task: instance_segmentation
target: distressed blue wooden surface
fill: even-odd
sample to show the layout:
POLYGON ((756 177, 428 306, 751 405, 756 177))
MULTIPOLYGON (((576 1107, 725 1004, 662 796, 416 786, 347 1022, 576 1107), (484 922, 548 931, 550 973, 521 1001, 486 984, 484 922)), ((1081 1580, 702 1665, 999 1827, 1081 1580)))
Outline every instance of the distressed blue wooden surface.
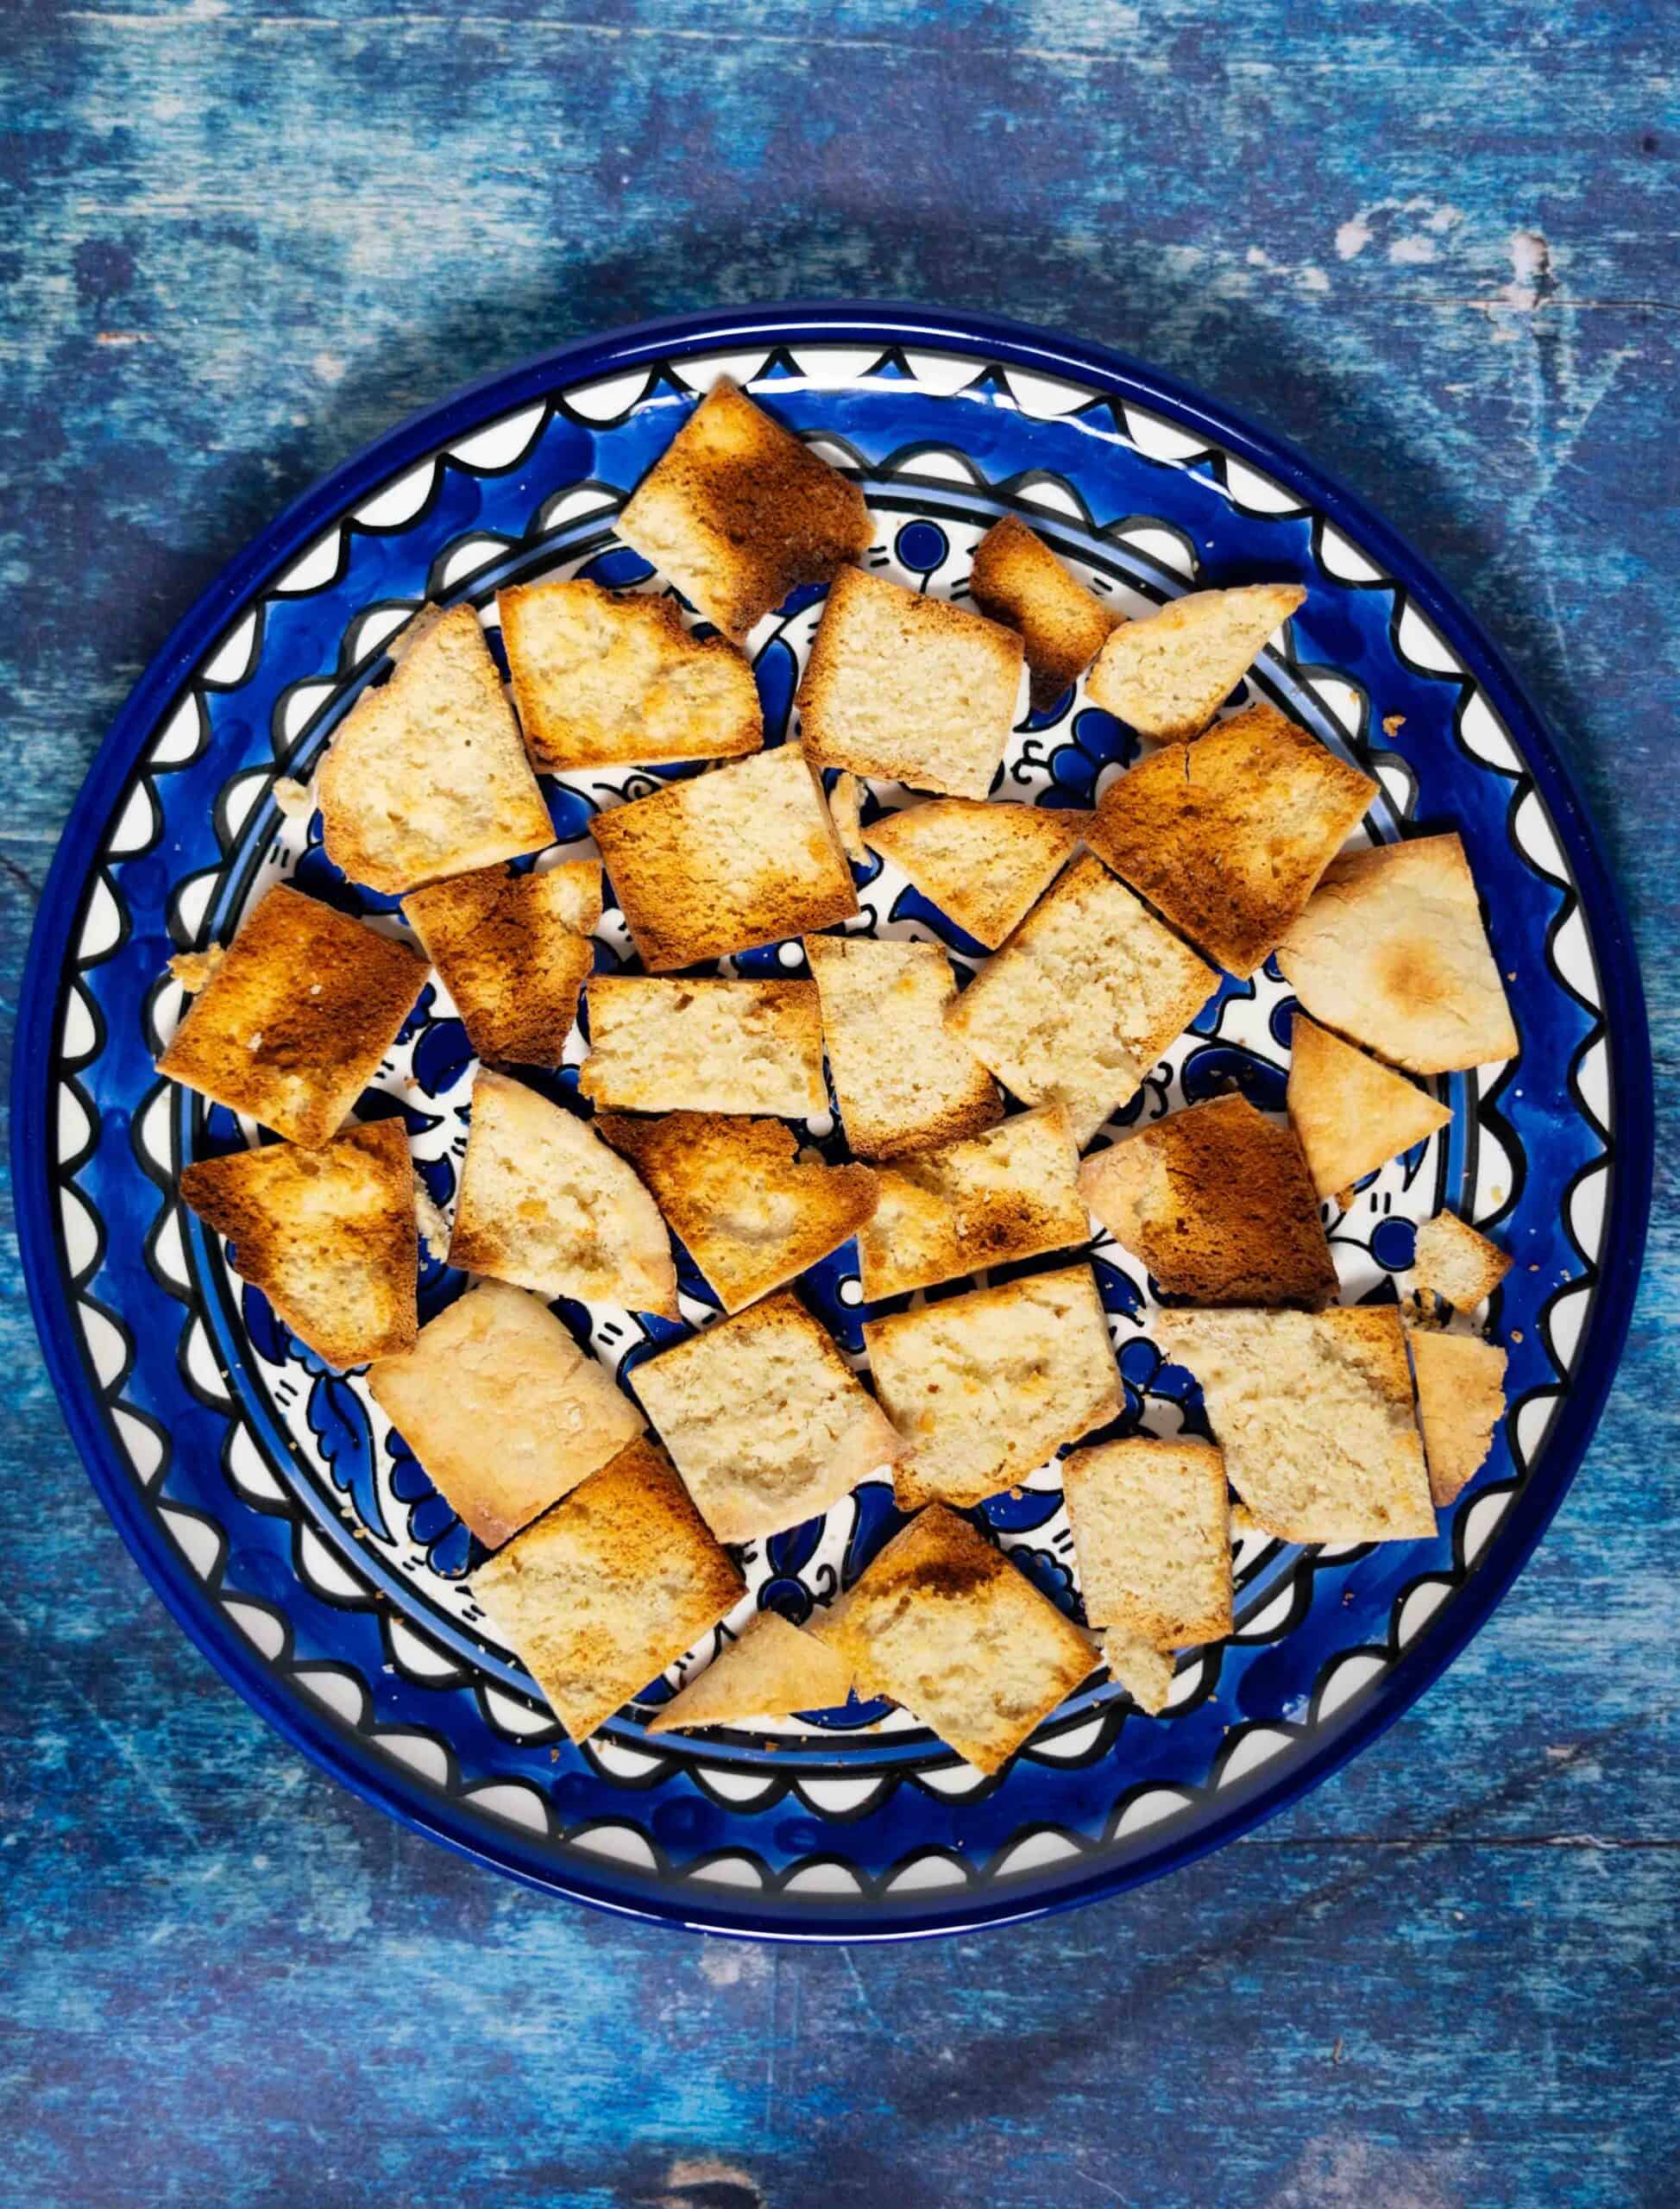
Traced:
POLYGON ((1036 1928, 915 1949, 777 1953, 626 1926, 517 1892, 400 1831, 301 1765, 210 1673, 167 1622, 94 1505, 40 1370, 15 1268, 0 1274, 8 1470, 0 1488, 0 2202, 99 2204, 799 2204, 1652 2205, 1680 2200, 1676 1530, 1675 935, 1680 854, 1672 684, 1680 654, 1680 482, 1671 418, 1680 353, 1678 20, 1668 1, 1340 4, 864 0, 595 0, 469 14, 299 0, 285 8, 129 3, 3 11, 0 686, 10 799, 0 817, 0 984, 9 1015, 36 891, 72 792, 123 693, 194 593, 285 498, 410 408, 557 339, 652 312, 801 294, 903 295, 1038 318, 1136 351, 1290 434, 1387 512, 1476 607, 1550 715, 1616 856, 1646 960, 1663 1114, 1652 1252, 1632 1345, 1596 1448, 1547 1542, 1499 1616, 1445 1681, 1369 1755, 1286 1818, 1162 1886, 1036 1928))

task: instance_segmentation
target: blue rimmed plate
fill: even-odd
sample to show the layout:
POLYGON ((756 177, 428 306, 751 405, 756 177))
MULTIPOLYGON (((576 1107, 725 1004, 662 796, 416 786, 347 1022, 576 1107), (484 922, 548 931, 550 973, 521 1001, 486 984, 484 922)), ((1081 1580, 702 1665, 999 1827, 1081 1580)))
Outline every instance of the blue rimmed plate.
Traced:
MULTIPOLYGON (((293 1742, 392 1814, 520 1878, 607 1907, 721 1929, 808 1939, 908 1935, 1025 1916, 1152 1878, 1243 1830, 1312 1785, 1407 1706, 1489 1613, 1556 1509, 1597 1419, 1628 1321, 1652 1161, 1649 1061, 1638 975, 1614 890, 1551 746, 1489 647, 1438 582, 1375 518, 1294 455, 1165 380, 1095 348, 1003 324, 900 308, 807 307, 693 318, 572 347, 471 389, 393 434, 304 497, 234 564, 183 622, 136 689, 87 780, 56 859, 30 953, 16 1061, 15 1163, 24 1262, 48 1363, 96 1487, 158 1592, 217 1667, 293 1742), (238 1138, 236 1122, 156 1079, 152 1060, 182 1010, 170 953, 228 937, 255 897, 281 876, 355 910, 390 906, 348 886, 274 791, 278 777, 304 779, 406 616, 428 596, 493 607, 500 584, 557 574, 659 587, 613 535, 621 500, 717 374, 732 374, 864 483, 877 526, 871 563, 915 587, 960 595, 977 538, 1000 512, 1020 512, 1098 591, 1133 613, 1196 583, 1297 577, 1309 598, 1250 682, 1381 783, 1371 834, 1456 825, 1481 885, 1523 1042, 1516 1061, 1447 1082, 1451 1129, 1365 1182, 1330 1224, 1346 1297, 1384 1297, 1406 1282, 1413 1223, 1449 1202, 1515 1254, 1494 1318, 1510 1353, 1511 1413, 1489 1462, 1427 1543, 1316 1551, 1245 1542, 1233 1639, 1181 1660, 1167 1716, 1149 1721, 1108 1683, 1073 1697, 997 1778, 985 1780, 901 1714, 867 1709, 778 1734, 650 1735, 641 1721, 711 1646, 683 1661, 581 1751, 569 1745, 464 1589, 469 1538, 353 1376, 336 1375, 281 1329, 173 1193, 184 1159, 238 1138)), ((1236 1084, 1264 1106, 1281 1104, 1289 998, 1271 970, 1221 991, 1122 1117, 1131 1122, 1236 1084)), ((473 1062, 448 998, 429 985, 377 1079, 438 1203, 452 1197, 473 1062)), ((895 1523, 889 1488, 868 1483, 836 1512, 746 1552, 752 1597, 799 1618, 857 1571, 895 1523)), ((1132 756, 1129 733, 1074 692, 1017 729, 1004 768, 1009 796, 1079 806, 1132 756)), ((1200 1418, 1190 1378, 1156 1356, 1147 1279, 1108 1243, 1093 1251, 1126 1387, 1126 1423, 1170 1432, 1200 1418)), ((1072 1606, 1070 1543, 1054 1466, 984 1514, 1041 1588, 1072 1606)), ((799 592, 750 639, 772 741, 784 733, 821 594, 799 592)), ((880 862, 860 891, 871 929, 939 939, 960 961, 978 949, 880 862)), ((655 786, 619 770, 551 782, 557 840, 586 850, 592 812, 655 786)), ((670 1327, 572 1305, 567 1320, 627 1376, 670 1327)), ((855 1255, 846 1250, 807 1277, 803 1289, 845 1346, 861 1350, 855 1255)), ((741 958, 739 972, 802 972, 791 944, 741 958)), ((421 1278, 423 1313, 460 1286, 435 1260, 421 1278)), ((597 965, 629 958, 620 917, 607 913, 597 965)), ((685 1310, 704 1311, 705 1285, 684 1266, 685 1310)))

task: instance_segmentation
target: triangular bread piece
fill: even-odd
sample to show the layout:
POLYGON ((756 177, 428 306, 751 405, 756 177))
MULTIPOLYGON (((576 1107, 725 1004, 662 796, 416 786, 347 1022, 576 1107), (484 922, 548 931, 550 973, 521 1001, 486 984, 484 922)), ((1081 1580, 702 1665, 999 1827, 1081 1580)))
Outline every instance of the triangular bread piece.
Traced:
POLYGON ((1112 1632, 1101 1641, 1103 1658, 1115 1681, 1124 1690, 1141 1710, 1150 1715, 1158 1715, 1167 1709, 1176 1667, 1174 1655, 1112 1632))
POLYGON ((579 1072, 579 1091, 601 1108, 647 1112, 682 1110, 804 1117, 827 1111, 820 1003, 815 984, 807 980, 676 979, 632 975, 596 975, 587 987, 591 1051, 579 1072))
POLYGON ((988 617, 1022 633, 1031 677, 1032 702, 1041 709, 1054 704, 1091 663, 1122 617, 1081 585, 1060 559, 1020 519, 1007 514, 988 530, 975 551, 969 585, 975 602, 988 617))
POLYGON ((601 910, 600 864, 587 860, 514 877, 500 866, 461 876, 410 894, 401 907, 448 988, 475 1052, 485 1060, 552 1068, 559 1066, 594 955, 589 935, 601 910))
POLYGON ((1491 1447, 1494 1432, 1505 1411, 1504 1385, 1507 1360, 1504 1350, 1474 1335, 1412 1330, 1409 1336, 1431 1495, 1437 1507, 1450 1505, 1481 1469, 1491 1447))
POLYGON ((1419 1294, 1435 1293, 1462 1313, 1469 1312, 1494 1293, 1511 1269, 1513 1259, 1452 1213, 1443 1211, 1418 1227, 1415 1237, 1413 1287, 1419 1294))
POLYGON ((232 1262, 242 1277, 264 1293, 286 1326, 330 1364, 342 1369, 407 1350, 416 1342, 418 1249, 414 1174, 404 1123, 394 1118, 352 1128, 335 1142, 313 1150, 283 1142, 195 1162, 182 1169, 179 1191, 185 1204, 233 1245, 232 1262))
POLYGON ((1287 1107, 1318 1197, 1329 1199, 1449 1124, 1452 1111, 1400 1074, 1347 1043, 1297 1010, 1293 1026, 1287 1107))
POLYGON ((915 886, 976 941, 991 949, 999 946, 1061 869, 1085 833, 1088 815, 1011 802, 990 802, 965 798, 941 798, 883 815, 863 833, 865 843, 900 868, 915 886))
POLYGON ((566 1296, 677 1318, 676 1270, 664 1221, 651 1196, 633 1172, 582 1119, 526 1086, 490 1069, 481 1067, 474 1084, 469 1136, 449 1254, 450 1264, 536 1291, 546 1298, 566 1296))
POLYGON ((1145 619, 1123 624, 1111 634, 1090 674, 1085 691, 1090 701, 1121 719, 1146 738, 1190 739, 1204 730, 1274 631, 1299 608, 1307 593, 1294 584, 1265 584, 1184 595, 1145 619))
POLYGON ((1013 1115, 972 1138, 878 1166, 879 1203, 859 1232, 860 1276, 865 1299, 871 1301, 993 1266, 1085 1243, 1090 1232, 1085 1203, 1077 1186, 1078 1156, 1061 1108, 1053 1105, 1013 1115))
POLYGON ((733 1313, 790 1281, 853 1237, 877 1207, 878 1179, 866 1167, 801 1160, 794 1132, 780 1121, 682 1112, 651 1118, 599 1116, 594 1124, 603 1139, 632 1161, 727 1312, 733 1313))
POLYGON ((1224 1461, 1217 1448, 1186 1436, 1170 1440, 1141 1436, 1071 1452, 1061 1465, 1066 1502, 1074 1540, 1082 1602, 1088 1622, 1120 1638, 1165 1651, 1193 1646, 1229 1635, 1233 1623, 1229 1494, 1224 1461))
POLYGON ((417 630, 384 685, 365 692, 339 727, 316 784, 327 856, 352 880, 388 894, 539 850, 554 840, 549 815, 475 610, 462 603, 417 630))
POLYGON ((991 1124, 1002 1116, 1003 1104, 995 1082, 969 1048, 945 1028, 942 1016, 957 998, 956 981, 948 957, 938 944, 865 937, 812 936, 804 947, 820 995, 826 1049, 846 1136, 854 1154, 872 1160, 949 1142, 991 1124))
POLYGON ((737 1725, 756 1719, 783 1719, 805 1711, 827 1709, 846 1704, 852 1680, 844 1659, 815 1635, 802 1631, 773 1611, 760 1610, 735 1640, 726 1643, 709 1665, 649 1721, 649 1732, 720 1725, 737 1725))

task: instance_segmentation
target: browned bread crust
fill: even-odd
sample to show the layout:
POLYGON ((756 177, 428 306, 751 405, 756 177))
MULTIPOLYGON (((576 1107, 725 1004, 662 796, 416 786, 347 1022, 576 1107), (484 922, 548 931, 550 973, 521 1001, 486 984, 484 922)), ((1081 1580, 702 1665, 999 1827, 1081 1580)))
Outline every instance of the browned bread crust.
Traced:
POLYGON ((571 924, 580 902, 576 878, 593 878, 593 923, 601 915, 600 866, 588 860, 515 877, 500 866, 458 877, 411 894, 401 905, 454 1000, 475 1050, 484 1060, 554 1068, 560 1064, 582 985, 594 964, 591 940, 571 924))
POLYGON ((1022 633, 1030 672, 1033 702, 1041 709, 1053 704, 1092 661, 1123 615, 1104 605, 1076 579, 1060 558, 1018 518, 1006 514, 989 529, 975 551, 970 581, 972 595, 986 616, 1022 633))

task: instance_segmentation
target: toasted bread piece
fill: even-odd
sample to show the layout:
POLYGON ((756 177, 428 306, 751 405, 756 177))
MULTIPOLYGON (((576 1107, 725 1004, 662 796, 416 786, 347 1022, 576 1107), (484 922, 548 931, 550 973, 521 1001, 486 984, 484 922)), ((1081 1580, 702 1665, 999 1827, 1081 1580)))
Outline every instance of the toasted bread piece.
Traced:
POLYGON ((1058 1449, 1116 1416, 1121 1407, 1117 1371, 1107 1324, 1090 1268, 1083 1264, 993 1287, 867 1323, 863 1331, 881 1399, 908 1447, 894 1474, 900 1507, 909 1511, 935 1499, 966 1507, 1035 1471, 1058 1449))
POLYGON ((899 866, 915 886, 976 941, 992 949, 1000 944, 1054 879, 1085 834, 1089 815, 1011 802, 988 802, 965 798, 930 800, 883 816, 864 833, 866 844, 899 866))
POLYGON ((303 1145, 324 1145, 337 1133, 389 1048, 426 979, 426 964, 410 949, 329 906, 280 884, 267 892, 209 976, 157 1065, 158 1072, 303 1145))
POLYGON ((805 1117, 826 1111, 820 1004, 815 984, 806 980, 667 979, 624 975, 596 975, 587 989, 591 1049, 578 1074, 581 1092, 603 1108, 643 1111, 680 1110, 805 1117))
POLYGON ((1218 1450, 1198 1439, 1139 1437, 1071 1452, 1062 1464, 1065 1496, 1078 1559, 1082 1601, 1088 1622, 1119 1637, 1161 1650, 1178 1649, 1223 1637, 1233 1627, 1229 1495, 1224 1462, 1218 1450))
POLYGON ((1510 1270, 1513 1260, 1452 1213, 1443 1211, 1418 1227, 1415 1238, 1413 1287, 1420 1293, 1432 1293, 1459 1311, 1468 1312, 1493 1293, 1510 1270))
POLYGON ((582 1118, 526 1086, 488 1068, 481 1068, 474 1084, 469 1130, 449 1255, 450 1264, 536 1291, 546 1298, 567 1296, 677 1318, 676 1276, 665 1226, 654 1200, 633 1172, 582 1118))
POLYGON ((1401 1075, 1348 1044, 1297 1010, 1292 1030, 1287 1106, 1317 1193, 1322 1199, 1332 1196, 1450 1123, 1452 1111, 1401 1075))
POLYGON ((884 1164, 878 1168, 879 1205, 859 1233, 863 1294, 871 1301, 953 1278, 984 1268, 1083 1243, 1089 1233, 1085 1204, 1076 1185, 1078 1158, 1062 1109, 1053 1105, 1012 1116, 972 1138, 884 1164))
POLYGON ((1101 603, 1025 524, 1012 515, 1001 518, 982 538, 974 555, 969 586, 976 603, 989 618, 1022 633, 1031 677, 1032 702, 1041 709, 1053 704, 1092 662, 1123 616, 1101 603))
POLYGON ((542 771, 631 763, 652 765, 744 755, 758 750, 763 741, 762 710, 752 669, 737 647, 721 637, 695 637, 670 600, 640 594, 613 594, 582 578, 507 588, 497 598, 513 694, 532 761, 542 771))
POLYGON ((405 1128, 396 1118, 353 1127, 318 1150, 283 1143, 197 1161, 182 1169, 179 1190, 183 1203, 232 1243, 231 1263, 242 1278, 264 1293, 286 1327, 330 1364, 343 1369, 411 1347, 417 1336, 416 1282, 418 1258, 412 1166, 405 1128))
POLYGON ((571 1739, 582 1741, 724 1618, 746 1592, 740 1575, 701 1520, 663 1451, 639 1437, 476 1570, 469 1583, 474 1598, 523 1660, 571 1739))
POLYGON ((853 865, 868 866, 870 853, 862 832, 861 817, 864 790, 858 777, 844 771, 838 775, 828 796, 829 809, 843 850, 853 865))
POLYGON ((1165 1311, 1156 1316, 1154 1332, 1164 1356, 1188 1368, 1199 1381, 1230 1480, 1263 1531, 1291 1542, 1357 1543, 1431 1537, 1435 1526, 1400 1315, 1395 1306, 1361 1306, 1322 1312, 1165 1311))
POLYGON ((1120 1633, 1110 1633, 1102 1643, 1103 1659, 1114 1679, 1125 1690, 1140 1709, 1150 1715, 1158 1715, 1167 1708, 1176 1665, 1173 1656, 1141 1641, 1125 1639, 1120 1633))
POLYGON ((787 1282, 853 1237, 875 1210, 878 1193, 876 1177, 866 1167, 801 1161, 794 1133, 779 1120, 756 1120, 683 1111, 650 1119, 599 1115, 595 1124, 602 1138, 633 1162, 669 1222, 731 1313, 787 1282))
POLYGON ((1087 1205, 1117 1241, 1144 1263, 1162 1288, 1204 1305, 1298 1306, 1318 1310, 1334 1296, 1338 1281, 1299 1144, 1290 1127, 1268 1119, 1239 1094, 1209 1100, 1148 1123, 1083 1162, 1079 1186, 1087 1205))
POLYGON ((1481 1470, 1491 1447, 1494 1432, 1505 1411, 1506 1351, 1474 1335, 1418 1330, 1408 1332, 1431 1497, 1438 1508, 1451 1504, 1481 1470))
POLYGON ((650 1733, 789 1717, 802 1711, 827 1709, 846 1704, 852 1679, 843 1658, 813 1634, 802 1631, 774 1611, 759 1610, 736 1640, 727 1642, 712 1662, 649 1721, 650 1733))
POLYGON ((985 799, 996 776, 1013 725, 1023 652, 1020 637, 966 609, 926 596, 859 569, 846 568, 834 578, 797 695, 803 744, 813 762, 899 781, 913 787, 985 799))
POLYGON ((500 866, 465 875, 410 894, 401 906, 452 996, 475 1052, 484 1060, 553 1068, 560 1064, 582 987, 594 964, 588 934, 578 932, 573 916, 589 907, 588 880, 593 877, 595 919, 601 916, 600 866, 591 860, 513 877, 500 866))
POLYGON ((593 828, 638 952, 650 971, 668 971, 826 926, 858 914, 853 877, 816 777, 797 746, 790 743, 596 815, 593 828))
POLYGON ((708 1522, 723 1541, 745 1541, 777 1532, 826 1511, 869 1475, 883 1470, 901 1454, 903 1443, 827 1335, 793 1295, 783 1291, 708 1329, 636 1368, 635 1386, 708 1522))
POLYGON ((698 611, 737 644, 799 583, 827 582, 845 563, 861 558, 871 546, 871 527, 862 493, 724 377, 719 379, 633 494, 618 519, 620 537, 674 582, 698 611))
POLYGON ((1454 833, 1377 846, 1337 858, 1278 948, 1278 964, 1311 1016, 1393 1063, 1422 1074, 1463 1069, 1514 1056, 1520 1042, 1483 927, 1478 897, 1459 836, 1454 833))
POLYGON ((943 1025, 942 1015, 956 997, 956 983, 947 954, 937 946, 897 940, 811 936, 804 945, 821 997, 824 1040, 846 1136, 853 1150, 865 1159, 887 1157, 950 1142, 998 1120, 1004 1110, 997 1086, 972 1053, 943 1025))
POLYGON ((403 652, 387 683, 363 694, 338 730, 318 777, 317 790, 327 856, 352 879, 388 894, 542 849, 554 840, 549 816, 475 611, 464 603, 445 610, 403 652))
POLYGON ((1380 789, 1270 706, 1262 704, 1221 723, 1196 742, 1161 748, 1108 786, 1086 833, 1091 846, 1177 929, 1230 972, 1245 979, 1260 966, 1301 912, 1329 863, 1380 789))
POLYGON ((1093 1653, 1084 1635, 969 1523, 935 1503, 897 1532, 840 1602, 814 1619, 811 1630, 835 1648, 866 1693, 890 1696, 966 1760, 993 1773, 1093 1668, 1093 1653))
POLYGON ((1218 975, 1169 931, 1092 854, 1078 856, 947 1014, 947 1023, 1015 1095, 1029 1103, 1058 1102, 1065 1107, 1076 1142, 1083 1149, 1114 1110, 1124 1104, 1217 986, 1218 975))
POLYGON ((368 1389, 458 1516, 487 1546, 495 1548, 613 1458, 646 1424, 604 1366, 581 1348, 567 1327, 538 1298, 502 1282, 485 1280, 433 1318, 404 1355, 381 1356, 368 1373, 368 1389))
POLYGON ((1161 739, 1192 738, 1205 728, 1275 629, 1298 610, 1307 593, 1297 584, 1268 584, 1184 595, 1147 619, 1122 624, 1105 642, 1086 684, 1090 702, 1116 714, 1143 736, 1161 739))

